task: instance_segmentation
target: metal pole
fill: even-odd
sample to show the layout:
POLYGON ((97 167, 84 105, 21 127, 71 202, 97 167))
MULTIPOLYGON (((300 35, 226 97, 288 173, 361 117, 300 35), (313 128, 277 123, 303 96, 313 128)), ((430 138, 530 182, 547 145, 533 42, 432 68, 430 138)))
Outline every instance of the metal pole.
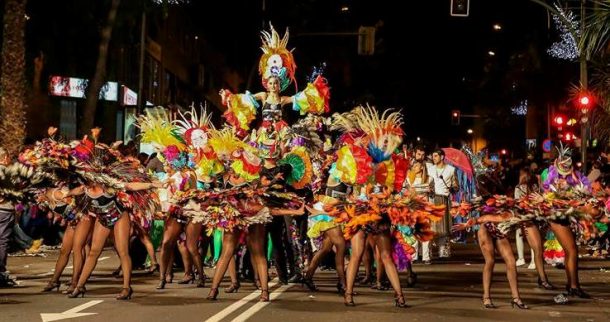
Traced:
POLYGON ((137 106, 136 115, 141 115, 143 111, 143 102, 145 101, 143 97, 144 77, 144 66, 146 39, 146 11, 142 11, 141 29, 140 46, 139 69, 139 75, 137 99, 137 106))
MULTIPOLYGON (((583 174, 587 175, 587 153, 588 135, 590 123, 589 117, 590 113, 588 110, 582 114, 581 139, 581 154, 582 170, 583 174)), ((580 81, 582 90, 587 90, 588 86, 587 67, 587 62, 586 57, 581 48, 580 59, 580 81)), ((581 0, 581 21, 580 25, 581 29, 581 35, 585 34, 584 33, 585 22, 585 4, 586 0, 581 0)))

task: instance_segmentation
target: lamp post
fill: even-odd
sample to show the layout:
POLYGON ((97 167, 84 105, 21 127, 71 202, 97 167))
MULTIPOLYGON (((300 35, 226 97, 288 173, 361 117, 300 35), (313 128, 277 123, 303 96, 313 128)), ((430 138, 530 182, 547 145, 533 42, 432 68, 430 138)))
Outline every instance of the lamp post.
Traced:
MULTIPOLYGON (((587 172, 587 146, 588 142, 590 121, 589 122, 590 111, 589 107, 590 101, 588 96, 580 96, 578 102, 581 106, 582 115, 581 120, 582 121, 581 128, 581 153, 582 171, 585 175, 587 172), (583 98, 587 98, 587 102, 583 102, 583 98)), ((586 92, 588 88, 587 65, 586 55, 581 51, 579 59, 580 63, 580 82, 582 91, 586 92)), ((585 4, 586 0, 581 0, 581 21, 580 25, 581 29, 581 35, 584 35, 585 19, 585 4)))

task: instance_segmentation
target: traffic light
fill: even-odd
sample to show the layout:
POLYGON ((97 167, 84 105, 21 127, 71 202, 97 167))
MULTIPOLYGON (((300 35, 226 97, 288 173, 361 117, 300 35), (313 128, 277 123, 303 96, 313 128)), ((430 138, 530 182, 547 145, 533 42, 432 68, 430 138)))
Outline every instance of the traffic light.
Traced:
POLYGON ((561 130, 563 126, 565 126, 567 119, 565 116, 560 114, 561 115, 557 115, 553 118, 553 122, 554 126, 558 128, 558 130, 561 130))
POLYGON ((469 0, 451 0, 451 6, 450 15, 452 16, 467 17, 469 14, 469 0))
POLYGON ((452 110, 451 115, 451 124, 456 126, 460 124, 460 117, 461 115, 460 110, 452 110))
POLYGON ((586 114, 591 108, 593 104, 593 100, 592 96, 587 93, 581 93, 578 98, 577 103, 578 107, 583 114, 586 114))

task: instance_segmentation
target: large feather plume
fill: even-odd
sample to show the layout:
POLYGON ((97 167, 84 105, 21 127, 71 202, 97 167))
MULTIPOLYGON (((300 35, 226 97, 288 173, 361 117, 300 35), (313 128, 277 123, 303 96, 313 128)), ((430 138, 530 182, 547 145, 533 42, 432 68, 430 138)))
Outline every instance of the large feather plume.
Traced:
POLYGON ((145 115, 139 116, 136 124, 141 130, 141 142, 146 143, 151 143, 161 150, 166 147, 171 146, 175 146, 180 150, 184 150, 186 146, 184 140, 180 134, 178 128, 173 124, 170 116, 165 109, 161 107, 157 107, 151 111, 147 110, 145 115))

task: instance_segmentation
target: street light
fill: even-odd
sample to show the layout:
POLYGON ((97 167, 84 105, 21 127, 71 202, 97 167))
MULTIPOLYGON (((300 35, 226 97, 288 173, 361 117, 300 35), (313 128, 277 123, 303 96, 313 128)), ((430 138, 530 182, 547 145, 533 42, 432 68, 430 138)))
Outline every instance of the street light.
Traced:
POLYGON ((502 30, 502 26, 499 24, 495 24, 494 23, 493 28, 495 31, 499 31, 502 30))
POLYGON ((469 134, 473 134, 473 130, 472 129, 468 129, 467 132, 469 134))
POLYGON ((496 53, 494 51, 490 50, 489 52, 488 50, 488 55, 491 56, 495 56, 496 53))

